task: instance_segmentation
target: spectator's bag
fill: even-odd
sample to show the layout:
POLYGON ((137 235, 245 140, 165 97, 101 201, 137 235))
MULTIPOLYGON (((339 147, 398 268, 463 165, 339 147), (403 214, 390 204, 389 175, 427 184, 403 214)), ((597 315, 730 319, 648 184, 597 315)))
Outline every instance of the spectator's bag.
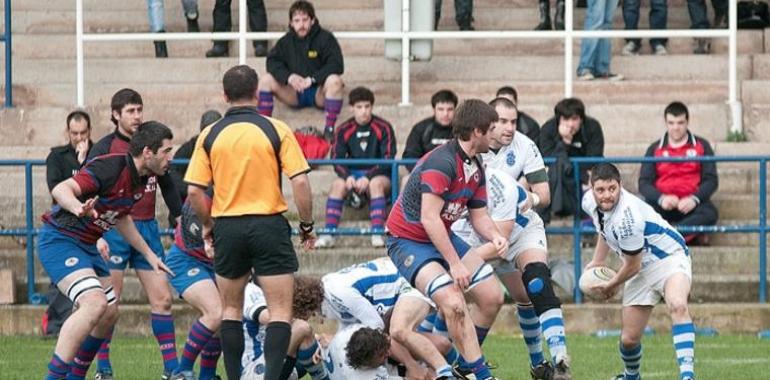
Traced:
POLYGON ((752 0, 754 1, 739 1, 737 5, 737 18, 738 20, 737 27, 741 29, 761 29, 770 26, 770 15, 768 9, 768 5, 767 1, 752 0))
POLYGON ((73 304, 70 299, 59 291, 57 287, 51 285, 47 294, 49 302, 49 305, 42 317, 42 334, 45 336, 50 336, 57 337, 63 324, 70 315, 72 314, 73 304))
POLYGON ((310 126, 306 126, 296 130, 294 133, 297 140, 307 160, 322 159, 326 158, 331 147, 328 141, 323 138, 323 134, 314 127, 310 126))

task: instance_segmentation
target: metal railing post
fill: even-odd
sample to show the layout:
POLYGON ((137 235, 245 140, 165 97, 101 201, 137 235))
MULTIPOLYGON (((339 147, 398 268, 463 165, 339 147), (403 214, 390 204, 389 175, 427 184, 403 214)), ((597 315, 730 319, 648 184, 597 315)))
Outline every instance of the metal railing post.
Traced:
POLYGON ((564 97, 567 98, 572 97, 573 91, 573 74, 572 70, 573 64, 573 32, 574 28, 573 17, 574 14, 573 9, 573 0, 567 0, 565 3, 565 32, 564 44, 565 42, 564 51, 564 97))
POLYGON ((38 303, 41 301, 35 295, 35 289, 34 240, 34 216, 33 197, 32 174, 32 166, 31 162, 25 162, 25 193, 26 201, 25 205, 26 219, 26 249, 27 271, 27 288, 28 302, 33 303, 38 303))
POLYGON ((728 14, 729 32, 729 63, 728 67, 729 97, 728 103, 730 108, 731 122, 730 131, 739 135, 743 131, 742 124, 742 105, 738 95, 737 60, 737 1, 730 1, 728 14))
POLYGON ((246 44, 247 22, 247 7, 246 0, 239 0, 239 37, 238 41, 239 53, 239 64, 242 65, 246 64, 246 44))
POLYGON ((76 0, 76 78, 76 100, 78 107, 84 107, 84 62, 83 39, 83 0, 76 0))
POLYGON ((410 104, 410 39, 407 33, 410 31, 410 0, 402 0, 402 38, 401 77, 401 106, 406 106, 410 104))
POLYGON ((398 171, 399 167, 398 163, 394 161, 391 165, 391 206, 395 205, 399 192, 400 187, 398 171))
POLYGON ((763 159, 759 161, 759 303, 767 303, 767 159, 763 159))
POLYGON ((2 39, 5 46, 5 107, 9 108, 13 107, 12 92, 12 35, 11 0, 5 0, 4 3, 5 8, 4 17, 4 34, 2 39))
POLYGON ((573 241, 574 263, 575 282, 574 293, 574 299, 576 304, 582 303, 582 293, 577 285, 582 272, 582 257, 581 240, 582 236, 581 213, 581 199, 580 163, 576 161, 572 161, 573 172, 573 176, 575 183, 576 200, 573 221, 573 241))

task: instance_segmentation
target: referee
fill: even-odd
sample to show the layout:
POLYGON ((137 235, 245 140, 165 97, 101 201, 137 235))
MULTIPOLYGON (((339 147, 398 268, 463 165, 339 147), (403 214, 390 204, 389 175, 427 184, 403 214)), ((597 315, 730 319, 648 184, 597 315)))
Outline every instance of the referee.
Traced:
POLYGON ((248 65, 239 65, 228 70, 223 77, 224 96, 230 107, 222 119, 204 129, 199 136, 185 178, 188 185, 188 196, 191 205, 202 222, 202 230, 207 254, 214 257, 216 280, 224 307, 220 332, 227 375, 230 380, 239 379, 241 360, 244 348, 242 313, 245 287, 252 269, 267 301, 270 320, 266 328, 264 351, 266 367, 265 380, 274 380, 279 378, 290 339, 294 274, 298 268, 298 261, 290 237, 290 225, 282 215, 288 209, 281 190, 281 171, 289 177, 300 219, 300 238, 306 250, 314 246, 315 236, 313 232, 311 190, 307 173, 311 170, 290 128, 282 121, 261 116, 257 112, 257 73, 248 65), (211 183, 214 187, 214 196, 211 205, 205 201, 204 191, 211 183))

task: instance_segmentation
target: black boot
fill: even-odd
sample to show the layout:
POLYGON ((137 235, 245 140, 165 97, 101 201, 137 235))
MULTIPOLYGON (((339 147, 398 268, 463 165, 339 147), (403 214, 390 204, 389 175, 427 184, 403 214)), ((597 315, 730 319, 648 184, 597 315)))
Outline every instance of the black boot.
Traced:
POLYGON ((191 15, 188 15, 190 14, 185 15, 187 26, 187 31, 190 33, 195 33, 200 32, 200 30, 198 22, 198 15, 199 14, 195 13, 191 15))
POLYGON ((550 5, 549 0, 541 1, 540 1, 538 6, 540 14, 539 23, 534 30, 551 30, 552 28, 551 24, 550 11, 550 5))
POLYGON ((206 57, 223 57, 228 55, 228 45, 226 41, 215 41, 211 49, 206 52, 206 57))
POLYGON ((167 58, 168 56, 166 42, 164 41, 154 41, 155 53, 156 58, 167 58))
POLYGON ((254 53, 256 57, 264 57, 266 56, 268 52, 268 48, 267 41, 255 41, 253 44, 254 49, 254 53))
POLYGON ((565 6, 565 2, 562 0, 557 0, 556 5, 556 9, 554 17, 554 28, 557 30, 564 30, 564 22, 565 6))

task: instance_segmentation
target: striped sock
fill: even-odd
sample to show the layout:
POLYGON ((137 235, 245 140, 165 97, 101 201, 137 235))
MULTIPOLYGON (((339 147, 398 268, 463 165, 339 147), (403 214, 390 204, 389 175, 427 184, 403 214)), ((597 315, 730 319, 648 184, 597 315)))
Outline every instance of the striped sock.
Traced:
POLYGON ((337 199, 329 197, 327 200, 326 209, 326 229, 335 229, 338 225, 342 215, 342 211, 344 202, 342 199, 337 199))
POLYGON ((434 312, 430 312, 417 328, 417 332, 426 333, 432 333, 434 329, 434 322, 437 314, 434 310, 434 312))
POLYGON ((199 380, 212 380, 216 374, 217 364, 219 358, 221 354, 221 343, 219 337, 213 336, 204 347, 200 354, 200 367, 199 380))
POLYGON ((454 346, 451 346, 450 350, 444 355, 444 357, 447 362, 447 363, 451 365, 456 363, 459 360, 460 356, 458 352, 454 346))
POLYGON ((544 337, 548 345, 552 360, 554 365, 567 356, 566 340, 563 317, 561 308, 554 308, 546 311, 539 316, 542 327, 544 337))
POLYGON ((48 365, 48 373, 44 380, 55 380, 66 379, 68 373, 71 367, 61 359, 58 355, 54 353, 51 360, 48 365))
POLYGON ((198 356, 203 349, 214 334, 214 332, 207 328, 200 320, 196 320, 191 327, 183 350, 183 354, 180 359, 178 369, 174 372, 178 373, 184 371, 192 371, 198 356))
POLYGON ((535 367, 544 361, 544 357, 541 340, 541 334, 542 332, 540 322, 532 305, 532 304, 523 305, 521 304, 517 304, 517 316, 522 333, 529 355, 531 367, 535 367))
POLYGON ((472 373, 474 374, 476 379, 487 379, 492 377, 491 373, 489 369, 486 364, 486 361, 483 355, 475 361, 470 363, 465 363, 467 364, 467 368, 471 369, 472 373))
POLYGON ((439 313, 437 313, 435 318, 434 321, 434 326, 433 333, 447 338, 449 337, 448 328, 444 319, 443 315, 439 313))
POLYGON ((370 209, 369 214, 371 222, 372 229, 377 230, 384 230, 385 220, 386 199, 383 197, 379 197, 370 199, 370 209))
POLYGON ((169 372, 173 372, 178 366, 175 337, 174 320, 172 315, 164 315, 155 313, 151 313, 151 325, 153 334, 158 342, 163 361, 164 371, 169 372))
POLYGON ((264 116, 271 117, 273 112, 274 101, 274 97, 272 92, 266 91, 258 91, 258 113, 264 116))
POLYGON ((108 334, 106 339, 102 343, 98 351, 97 356, 97 371, 107 371, 111 373, 112 369, 110 361, 110 348, 111 340, 114 334, 115 326, 113 326, 108 334))
POLYGON ((475 330, 479 344, 479 346, 483 345, 483 343, 485 340, 489 332, 490 328, 481 327, 476 325, 474 326, 475 330))
POLYGON ((105 338, 98 338, 88 335, 80 347, 74 359, 67 377, 68 380, 84 380, 90 366, 105 338))
POLYGON ((634 347, 628 348, 624 347, 621 342, 619 348, 622 361, 623 360, 625 368, 624 373, 624 380, 640 380, 640 367, 642 355, 642 345, 640 344, 634 347))
POLYGON ((323 361, 319 361, 318 363, 313 363, 313 356, 319 347, 318 342, 314 340, 310 347, 304 348, 300 347, 297 354, 297 363, 305 369, 310 375, 313 380, 329 380, 329 375, 323 361))
POLYGON ((435 370, 437 371, 436 372, 437 378, 445 377, 450 379, 455 377, 453 373, 452 368, 450 365, 445 365, 435 370))
POLYGON ((334 99, 326 98, 324 102, 324 108, 326 116, 325 123, 325 132, 333 132, 336 124, 337 118, 342 108, 343 100, 341 99, 334 99))
POLYGON ((695 357, 694 353, 695 339, 695 329, 694 325, 691 321, 686 323, 674 324, 672 328, 673 341, 675 350, 680 373, 680 379, 694 379, 694 365, 695 357))

